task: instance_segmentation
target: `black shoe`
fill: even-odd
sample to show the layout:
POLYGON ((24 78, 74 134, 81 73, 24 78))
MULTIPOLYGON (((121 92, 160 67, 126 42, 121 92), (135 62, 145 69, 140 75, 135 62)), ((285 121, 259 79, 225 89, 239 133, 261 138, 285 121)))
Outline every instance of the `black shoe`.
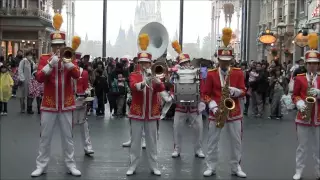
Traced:
POLYGON ((246 115, 249 113, 246 111, 244 111, 243 114, 246 115))
POLYGON ((31 110, 26 112, 28 113, 26 114, 33 114, 35 113, 31 110))

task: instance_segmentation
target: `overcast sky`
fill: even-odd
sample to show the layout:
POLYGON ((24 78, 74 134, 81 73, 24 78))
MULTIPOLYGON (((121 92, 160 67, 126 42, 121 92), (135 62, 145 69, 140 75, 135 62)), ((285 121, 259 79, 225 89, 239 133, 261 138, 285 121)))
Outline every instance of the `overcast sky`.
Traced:
MULTIPOLYGON (((193 1, 195 0, 186 0, 184 4, 184 42, 196 42, 198 35, 199 35, 201 41, 211 30, 211 1, 201 0, 193 1)), ((102 40, 103 0, 76 0, 75 32, 84 39, 87 32, 90 40, 102 40)), ((121 0, 108 0, 107 19, 107 40, 113 44, 117 37, 120 25, 125 29, 129 29, 130 25, 134 23, 135 8, 137 4, 136 0, 127 1, 121 0)), ((174 36, 175 31, 179 29, 179 0, 161 0, 161 7, 163 24, 167 29, 170 37, 174 36)), ((224 27, 223 16, 219 27, 224 27)), ((232 24, 236 27, 236 22, 232 24)), ((66 27, 66 19, 64 25, 66 27)), ((234 16, 234 21, 236 20, 234 16)), ((65 16, 64 11, 63 14, 65 16)))

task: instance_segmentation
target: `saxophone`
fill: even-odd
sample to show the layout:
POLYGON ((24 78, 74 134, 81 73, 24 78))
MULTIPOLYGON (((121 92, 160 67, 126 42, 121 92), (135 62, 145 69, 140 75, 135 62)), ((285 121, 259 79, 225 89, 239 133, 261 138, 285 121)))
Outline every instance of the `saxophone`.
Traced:
POLYGON ((215 116, 216 118, 216 127, 219 128, 223 128, 226 121, 227 121, 229 114, 229 112, 235 108, 235 103, 233 99, 231 98, 230 97, 230 89, 229 91, 230 82, 229 77, 230 79, 230 73, 231 69, 229 68, 228 72, 225 79, 225 84, 223 88, 222 89, 222 93, 221 100, 218 106, 218 109, 215 116))
POLYGON ((314 98, 312 94, 311 95, 310 91, 313 86, 314 75, 312 72, 310 75, 310 79, 308 83, 307 93, 307 97, 305 99, 306 107, 302 112, 301 110, 302 118, 303 120, 307 122, 310 122, 311 119, 313 106, 316 102, 316 98, 314 98))

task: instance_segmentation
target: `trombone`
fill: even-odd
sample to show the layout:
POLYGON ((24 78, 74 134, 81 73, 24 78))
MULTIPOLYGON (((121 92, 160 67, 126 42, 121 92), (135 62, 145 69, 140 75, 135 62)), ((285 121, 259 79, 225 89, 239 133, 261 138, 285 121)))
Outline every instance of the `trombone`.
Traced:
POLYGON ((59 54, 62 59, 63 62, 66 63, 72 62, 72 59, 73 61, 75 55, 75 51, 70 47, 65 47, 64 49, 63 47, 60 51, 60 54, 59 54))
POLYGON ((146 69, 144 71, 144 75, 143 77, 147 87, 151 88, 150 86, 152 82, 153 79, 156 78, 162 79, 167 76, 168 71, 168 67, 166 63, 167 62, 159 61, 157 62, 156 62, 150 67, 152 68, 146 69))

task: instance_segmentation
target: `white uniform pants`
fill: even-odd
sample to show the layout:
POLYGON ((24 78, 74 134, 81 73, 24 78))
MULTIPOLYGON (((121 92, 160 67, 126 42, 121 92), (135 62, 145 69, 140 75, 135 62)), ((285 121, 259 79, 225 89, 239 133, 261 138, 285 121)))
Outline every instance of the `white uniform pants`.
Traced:
MULTIPOLYGON (((230 162, 231 166, 231 171, 236 172, 239 165, 239 163, 241 159, 241 138, 242 122, 240 121, 235 121, 231 122, 225 123, 224 129, 225 127, 229 136, 230 140, 231 156, 230 162)), ((208 141, 208 150, 206 158, 207 167, 213 170, 216 170, 218 161, 218 148, 220 137, 221 131, 222 129, 216 127, 216 122, 211 121, 209 122, 208 141)))
POLYGON ((84 106, 80 108, 75 109, 73 113, 73 123, 79 125, 80 127, 80 132, 82 141, 84 148, 85 152, 86 151, 94 149, 92 147, 91 139, 90 141, 89 127, 88 123, 86 119, 86 106, 84 106))
POLYGON ((316 127, 311 127, 307 126, 297 125, 298 146, 296 152, 296 172, 302 173, 305 167, 305 162, 307 158, 308 148, 308 141, 310 140, 312 145, 313 157, 315 161, 315 165, 316 173, 320 174, 320 157, 319 159, 320 153, 320 126, 316 127))
POLYGON ((156 169, 158 168, 157 159, 157 121, 143 121, 131 120, 131 126, 132 132, 131 141, 132 139, 130 150, 130 168, 135 169, 138 165, 141 155, 141 140, 144 129, 145 134, 146 146, 146 151, 149 164, 151 170, 156 169))
POLYGON ((42 169, 47 167, 48 163, 50 159, 50 154, 51 142, 54 129, 56 123, 59 125, 61 138, 61 142, 64 155, 65 163, 66 167, 70 169, 71 168, 75 168, 76 166, 74 158, 74 145, 72 135, 72 111, 64 112, 49 112, 41 111, 41 133, 39 147, 39 154, 36 160, 37 169, 38 168, 42 169))
POLYGON ((203 127, 202 114, 198 114, 197 112, 191 113, 187 113, 177 112, 176 110, 174 117, 174 122, 173 126, 174 134, 174 146, 175 150, 179 153, 181 152, 181 143, 183 128, 187 119, 189 118, 189 120, 194 130, 194 137, 193 141, 194 145, 194 149, 195 153, 202 148, 203 132, 203 127))
MULTIPOLYGON (((131 126, 132 121, 133 120, 129 119, 130 125, 130 138, 129 140, 131 143, 132 139, 132 124, 131 126)), ((143 127, 143 130, 142 135, 141 142, 145 142, 145 132, 143 127)))

